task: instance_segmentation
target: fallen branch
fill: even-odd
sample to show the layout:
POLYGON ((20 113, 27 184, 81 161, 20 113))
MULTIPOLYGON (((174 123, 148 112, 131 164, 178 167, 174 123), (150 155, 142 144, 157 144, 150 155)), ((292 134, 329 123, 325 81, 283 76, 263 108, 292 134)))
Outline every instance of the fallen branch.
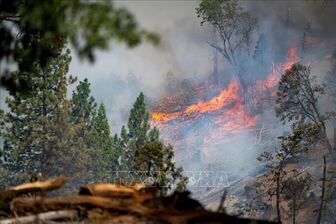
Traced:
POLYGON ((142 184, 138 184, 130 186, 125 186, 113 184, 98 183, 100 184, 92 184, 86 185, 81 187, 80 190, 79 194, 81 195, 85 195, 105 197, 113 198, 126 199, 133 199, 135 204, 136 203, 142 203, 147 200, 151 200, 155 198, 157 190, 153 187, 146 187, 146 186, 142 184))
POLYGON ((80 190, 80 195, 104 196, 107 197, 131 197, 138 193, 138 192, 146 187, 142 184, 138 184, 133 186, 125 186, 114 184, 98 183, 100 184, 89 184, 81 187, 80 190))
POLYGON ((38 213, 41 211, 52 211, 64 209, 76 209, 81 207, 88 210, 97 208, 115 211, 118 212, 131 212, 141 214, 145 214, 149 213, 149 209, 145 207, 138 203, 134 203, 133 199, 130 200, 121 198, 107 198, 96 196, 74 195, 76 196, 68 196, 48 198, 40 197, 33 197, 17 198, 13 200, 10 207, 12 212, 18 215, 23 214, 28 211, 34 213, 38 213))
MULTIPOLYGON (((10 189, 4 192, 0 193, 4 198, 11 198, 7 203, 8 205, 7 214, 17 218, 5 219, 0 222, 0 224, 15 223, 34 223, 38 222, 55 223, 59 222, 68 223, 99 220, 103 223, 107 222, 120 223, 150 223, 154 222, 172 224, 205 223, 271 223, 263 221, 256 221, 248 219, 242 219, 224 214, 222 211, 216 212, 206 210, 198 201, 191 198, 188 192, 176 192, 169 196, 164 197, 156 195, 156 191, 152 188, 148 188, 143 185, 125 186, 110 184, 91 184, 81 187, 79 195, 51 197, 44 196, 22 197, 13 198, 15 196, 34 191, 49 190, 61 187, 65 180, 64 176, 54 180, 24 184, 10 189)), ((224 195, 221 200, 224 204, 225 197, 224 195)), ((223 211, 223 205, 218 208, 223 211)))
POLYGON ((73 210, 63 210, 59 211, 55 211, 37 214, 38 215, 34 215, 19 217, 20 218, 7 219, 0 221, 0 224, 14 224, 21 223, 19 224, 34 223, 43 222, 57 220, 74 220, 77 216, 77 211, 73 210))
POLYGON ((20 195, 36 192, 44 192, 53 190, 62 187, 63 185, 67 180, 67 178, 63 176, 60 176, 60 177, 53 179, 45 181, 40 181, 19 185, 15 187, 12 187, 2 192, 0 192, 0 200, 4 201, 8 201, 20 195))
MULTIPOLYGON (((66 197, 46 198, 18 198, 13 201, 11 207, 16 215, 24 214, 26 212, 31 212, 36 213, 42 211, 47 211, 67 208, 68 209, 77 209, 81 208, 87 211, 92 211, 97 208, 106 210, 110 214, 118 214, 124 217, 142 217, 147 220, 156 221, 173 224, 200 223, 251 223, 251 220, 247 219, 240 219, 220 213, 213 212, 205 210, 197 210, 183 211, 167 208, 150 208, 134 202, 133 200, 104 198, 96 196, 64 196, 66 197)), ((270 222, 259 221, 255 223, 268 223, 270 222)))

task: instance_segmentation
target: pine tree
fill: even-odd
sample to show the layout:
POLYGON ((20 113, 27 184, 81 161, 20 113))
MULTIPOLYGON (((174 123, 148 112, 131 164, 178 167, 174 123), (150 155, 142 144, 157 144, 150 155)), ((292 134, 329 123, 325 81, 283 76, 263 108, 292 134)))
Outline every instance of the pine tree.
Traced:
POLYGON ((125 156, 124 155, 126 165, 129 169, 133 169, 134 163, 134 155, 137 149, 143 147, 146 143, 150 142, 159 141, 159 134, 156 128, 150 129, 149 114, 145 101, 145 95, 141 92, 137 98, 131 110, 127 126, 129 131, 127 131, 125 126, 122 127, 121 134, 121 142, 123 146, 124 150, 125 156))
POLYGON ((150 128, 149 119, 149 114, 146 108, 145 99, 144 94, 141 92, 139 96, 137 98, 130 112, 130 114, 128 122, 129 136, 132 140, 133 144, 137 147, 144 145, 146 141, 147 133, 148 132, 150 128))
POLYGON ((128 126, 129 132, 123 125, 121 132, 120 144, 123 152, 125 154, 123 163, 126 170, 137 172, 138 171, 155 181, 156 186, 160 188, 163 195, 175 185, 177 190, 181 190, 185 187, 187 179, 182 176, 182 168, 176 168, 175 164, 173 161, 174 153, 173 148, 169 145, 165 145, 159 141, 159 130, 155 127, 150 129, 149 113, 146 107, 144 94, 140 93, 130 112, 130 116, 128 122, 128 126))
POLYGON ((163 143, 156 141, 152 142, 149 142, 135 152, 134 162, 134 166, 135 170, 142 172, 145 176, 153 181, 153 185, 160 189, 160 194, 166 194, 170 190, 171 190, 174 184, 177 185, 176 188, 177 190, 181 190, 185 187, 187 179, 182 176, 182 168, 176 168, 175 164, 172 160, 174 156, 174 152, 171 145, 164 145, 163 143))
POLYGON ((115 154, 115 150, 113 138, 111 135, 110 127, 108 121, 104 104, 102 102, 99 106, 97 114, 92 121, 92 126, 90 142, 91 142, 93 150, 93 169, 98 181, 105 181, 110 180, 111 177, 116 168, 117 162, 117 155, 115 154))
POLYGON ((129 137, 125 126, 123 124, 121 131, 120 137, 119 139, 116 135, 114 139, 118 138, 118 143, 115 145, 117 146, 116 149, 119 153, 119 169, 124 170, 126 170, 130 168, 131 166, 131 161, 132 159, 130 155, 132 153, 130 148, 129 147, 129 137))
POLYGON ((73 90, 72 98, 71 103, 72 101, 72 106, 73 106, 71 114, 71 121, 74 123, 78 123, 82 121, 80 120, 84 120, 85 128, 89 130, 91 127, 91 122, 95 114, 96 109, 97 105, 94 98, 91 95, 90 83, 89 83, 87 79, 84 79, 84 81, 80 81, 74 92, 73 90))
POLYGON ((84 161, 89 160, 86 156, 86 149, 82 138, 76 137, 79 130, 83 127, 82 123, 75 125, 70 124, 71 103, 66 99, 67 85, 74 83, 74 77, 67 77, 70 60, 71 61, 70 53, 68 50, 52 61, 45 67, 35 66, 33 72, 28 74, 16 74, 22 77, 29 77, 33 92, 29 95, 18 92, 6 99, 10 111, 3 116, 3 138, 6 143, 2 154, 6 155, 5 167, 16 174, 20 181, 27 175, 34 172, 40 172, 45 176, 68 175, 75 179, 82 178, 82 174, 84 161))
POLYGON ((147 135, 150 130, 149 117, 149 112, 147 111, 144 94, 141 92, 137 98, 130 112, 130 115, 128 121, 127 128, 128 126, 128 132, 124 126, 122 127, 121 134, 122 143, 124 150, 125 154, 125 163, 128 168, 132 169, 134 165, 134 155, 136 150, 141 147, 146 143, 147 139, 147 135))
MULTIPOLYGON (((92 121, 96 113, 97 105, 94 98, 91 95, 90 84, 86 78, 84 81, 80 81, 76 88, 73 92, 71 101, 72 105, 72 109, 70 118, 73 125, 83 124, 83 128, 80 129, 77 134, 77 138, 83 138, 86 147, 92 155, 92 150, 93 146, 91 141, 90 143, 90 133, 92 126, 92 121)), ((94 174, 93 171, 93 167, 92 160, 88 160, 86 164, 86 178, 92 180, 94 174)))

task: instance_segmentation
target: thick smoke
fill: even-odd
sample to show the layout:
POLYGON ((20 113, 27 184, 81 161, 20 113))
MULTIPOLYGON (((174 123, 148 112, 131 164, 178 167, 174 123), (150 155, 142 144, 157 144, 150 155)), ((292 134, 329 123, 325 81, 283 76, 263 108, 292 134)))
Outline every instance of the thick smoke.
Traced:
MULTIPOLYGON (((160 46, 156 48, 148 44, 144 44, 132 50, 117 45, 109 52, 99 52, 95 65, 84 64, 75 58, 71 66, 71 71, 80 78, 86 77, 91 81, 93 93, 97 100, 104 102, 110 114, 110 121, 114 132, 119 132, 121 124, 126 122, 130 108, 139 92, 143 91, 151 103, 169 94, 167 74, 173 74, 178 83, 186 83, 190 86, 194 87, 212 78, 214 52, 208 44, 214 39, 212 26, 200 26, 200 21, 196 15, 195 9, 198 5, 198 1, 116 1, 120 5, 126 7, 134 13, 141 25, 160 34, 162 39, 160 46)), ((252 49, 262 34, 265 36, 265 49, 263 62, 244 58, 240 60, 249 65, 248 77, 250 81, 263 80, 272 70, 272 65, 285 62, 290 48, 296 48, 300 62, 310 64, 313 68, 312 73, 318 76, 318 81, 323 81, 325 75, 329 69, 328 58, 336 46, 335 31, 333 24, 336 19, 336 1, 276 1, 254 0, 252 1, 240 1, 241 6, 258 19, 259 23, 257 31, 253 34, 252 49)), ((206 121, 200 121, 195 124, 185 127, 183 143, 176 143, 176 150, 176 160, 188 170, 206 169, 210 164, 219 164, 220 169, 229 169, 234 178, 254 174, 258 165, 255 158, 263 150, 262 146, 256 144, 256 132, 250 131, 234 136, 228 141, 220 141, 209 146, 206 151, 202 150, 203 139, 213 129, 205 125, 206 121), (192 157, 186 157, 184 152, 189 152, 192 157)), ((257 129, 264 129, 263 138, 269 138, 268 145, 276 145, 276 136, 283 134, 287 129, 276 121, 272 107, 266 108, 258 117, 257 129)), ((224 89, 234 75, 234 71, 221 55, 218 55, 218 74, 220 78, 218 85, 224 89)), ((190 102, 198 102, 197 96, 191 96, 190 102)), ((213 93, 209 93, 208 98, 214 97, 213 93)))

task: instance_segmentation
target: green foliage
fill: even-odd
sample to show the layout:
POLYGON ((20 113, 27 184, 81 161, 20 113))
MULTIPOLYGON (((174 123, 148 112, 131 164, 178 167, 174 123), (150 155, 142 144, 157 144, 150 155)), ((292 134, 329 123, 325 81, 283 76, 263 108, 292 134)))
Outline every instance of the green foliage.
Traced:
POLYGON ((184 189, 186 184, 186 178, 182 176, 182 168, 176 168, 172 160, 174 155, 173 149, 171 145, 165 145, 160 142, 148 142, 142 147, 138 149, 135 153, 134 160, 134 169, 142 172, 146 173, 146 177, 151 177, 154 182, 153 184, 160 189, 162 194, 166 194, 168 190, 170 190, 175 183, 177 186, 176 188, 180 190, 184 189))
POLYGON ((135 151, 143 146, 148 140, 148 134, 150 133, 149 114, 146 107, 145 98, 143 93, 140 93, 135 102, 130 112, 130 115, 128 121, 127 128, 128 126, 128 132, 125 126, 122 127, 121 134, 121 143, 124 149, 125 153, 125 161, 127 168, 132 168, 134 163, 134 155, 135 151))
MULTIPOLYGON (((126 43, 130 48, 138 45, 141 41, 145 39, 157 44, 159 40, 158 36, 143 29, 139 28, 132 14, 127 9, 115 7, 112 1, 108 0, 96 1, 66 0, 67 1, 51 0, 46 1, 14 0, 0 2, 0 45, 1 49, 0 56, 0 61, 3 62, 17 63, 19 72, 31 72, 36 63, 43 67, 47 65, 50 59, 54 58, 60 55, 65 44, 69 42, 80 57, 94 61, 94 49, 107 49, 111 39, 116 41, 126 43)), ((12 91, 21 90, 28 87, 33 88, 28 81, 19 77, 11 77, 7 71, 7 76, 2 78, 2 83, 12 91)))
POLYGON ((301 200, 303 200, 305 193, 309 187, 311 180, 310 176, 306 176, 301 178, 288 178, 284 166, 287 159, 297 157, 304 152, 313 147, 322 140, 326 142, 326 146, 330 149, 332 149, 327 139, 325 126, 326 116, 321 114, 318 108, 318 99, 320 95, 324 94, 324 86, 316 84, 310 76, 310 67, 305 66, 298 64, 294 64, 281 78, 277 94, 276 107, 276 114, 284 124, 288 122, 292 125, 292 131, 290 135, 286 136, 280 136, 281 147, 276 153, 264 152, 256 159, 266 162, 265 166, 270 169, 270 175, 267 183, 263 183, 268 194, 272 197, 276 194, 278 221, 281 221, 280 195, 288 196, 287 201, 289 205, 290 213, 293 219, 293 223, 295 223, 295 217, 301 205, 301 200))
POLYGON ((284 153, 288 153, 293 156, 299 155, 301 153, 307 151, 312 147, 316 145, 316 144, 319 140, 320 134, 320 129, 317 125, 308 123, 309 124, 305 124, 299 128, 293 128, 291 134, 287 136, 283 136, 277 137, 281 140, 281 144, 282 152, 284 153))
POLYGON ((202 19, 201 24, 208 23, 215 27, 216 31, 221 39, 222 46, 218 46, 214 44, 209 44, 217 50, 227 59, 229 63, 236 66, 239 65, 237 54, 242 53, 241 49, 245 47, 249 51, 250 46, 252 37, 251 38, 252 33, 256 30, 257 26, 257 19, 252 16, 241 7, 239 5, 237 0, 202 0, 198 7, 196 9, 197 16, 202 19))
POLYGON ((319 97, 325 93, 325 87, 316 83, 315 78, 310 75, 311 67, 298 64, 294 64, 290 69, 286 70, 285 74, 281 78, 278 89, 276 103, 276 115, 284 124, 289 122, 297 133, 301 132, 301 139, 307 142, 313 140, 308 138, 314 137, 315 143, 319 140, 316 136, 318 131, 322 143, 323 141, 329 150, 332 150, 327 138, 325 122, 329 119, 329 113, 322 114, 319 108, 318 101, 319 97))
POLYGON ((130 112, 128 123, 128 131, 124 125, 121 131, 121 136, 117 143, 122 151, 121 156, 122 166, 124 170, 133 171, 138 171, 146 173, 146 177, 154 180, 158 186, 162 188, 161 193, 164 194, 174 186, 176 190, 181 190, 185 188, 187 180, 186 178, 182 176, 182 169, 176 167, 173 161, 174 153, 172 147, 169 145, 165 145, 159 141, 159 130, 155 127, 150 129, 149 117, 149 113, 146 106, 144 93, 140 93, 135 102, 130 112))
POLYGON ((91 122, 95 114, 96 109, 97 105, 94 99, 91 95, 90 83, 89 83, 87 79, 84 79, 84 81, 80 81, 78 85, 74 91, 73 90, 72 98, 71 103, 72 101, 72 108, 71 119, 73 123, 77 123, 82 121, 83 120, 85 125, 88 130, 90 130, 91 126, 91 122))
POLYGON ((285 195, 284 191, 288 184, 288 178, 287 176, 288 172, 284 169, 285 163, 289 158, 294 158, 307 151, 311 144, 316 144, 316 139, 319 136, 320 130, 313 125, 308 124, 304 127, 298 128, 293 128, 291 134, 287 136, 282 136, 278 137, 281 143, 280 149, 274 153, 268 152, 264 152, 256 159, 260 161, 265 162, 265 167, 271 170, 266 180, 261 183, 265 192, 269 197, 270 202, 275 195, 276 198, 276 205, 278 221, 279 223, 281 220, 281 212, 280 203, 281 195, 285 195))
POLYGON ((143 93, 140 93, 135 102, 132 109, 131 108, 130 115, 128 121, 129 136, 131 140, 136 147, 139 147, 145 144, 147 138, 147 134, 150 128, 149 119, 149 114, 146 107, 145 98, 143 93))
MULTIPOLYGON (((2 166, 4 165, 0 165, 0 191, 5 189, 9 187, 10 185, 9 178, 11 175, 10 171, 9 171, 4 167, 2 166)), ((1 200, 0 202, 0 210, 1 208, 1 200)))
MULTIPOLYGON (((90 83, 85 78, 84 81, 80 81, 76 88, 73 92, 71 101, 72 105, 72 110, 70 116, 70 120, 71 124, 76 125, 81 124, 84 126, 80 129, 79 129, 76 135, 77 138, 82 138, 84 142, 86 147, 91 154, 91 159, 93 152, 93 144, 91 135, 91 131, 93 123, 93 120, 96 114, 97 105, 94 99, 91 95, 90 83)), ((87 178, 90 179, 94 176, 93 172, 94 168, 94 163, 89 163, 88 161, 87 166, 87 178)))
POLYGON ((292 177, 288 178, 284 183, 283 189, 284 187, 283 193, 288 202, 289 211, 288 214, 292 219, 292 223, 295 224, 296 222, 296 217, 298 213, 298 212, 306 201, 307 197, 308 189, 309 191, 312 181, 312 176, 308 173, 304 174, 297 174, 292 177))
POLYGON ((92 151, 93 157, 93 165, 94 175, 98 178, 95 178, 99 181, 106 181, 111 179, 111 175, 113 168, 117 162, 117 159, 115 153, 114 140, 111 134, 110 128, 106 114, 105 106, 101 103, 98 109, 97 115, 93 118, 92 122, 92 126, 90 138, 91 145, 93 152, 92 151))
POLYGON ((97 110, 94 98, 90 94, 90 85, 87 80, 81 81, 73 93, 71 101, 66 99, 67 86, 75 82, 75 78, 67 77, 68 68, 70 61, 69 50, 56 59, 52 60, 45 69, 36 65, 34 74, 27 74, 32 81, 31 83, 34 87, 33 94, 28 96, 18 91, 6 100, 10 111, 7 113, 1 112, 2 135, 4 139, 4 146, 0 151, 1 162, 0 170, 7 175, 6 180, 0 175, 1 184, 5 186, 29 179, 30 174, 40 172, 45 176, 68 175, 78 182, 79 180, 112 181, 117 177, 115 171, 140 171, 146 172, 147 176, 155 181, 156 186, 161 188, 161 193, 165 194, 172 189, 181 190, 185 188, 187 180, 182 174, 182 169, 176 167, 173 161, 174 152, 170 145, 165 145, 159 141, 159 131, 156 127, 150 129, 149 113, 146 107, 144 93, 140 94, 131 110, 127 128, 123 125, 120 137, 116 135, 112 137, 105 107, 101 102, 97 110))
POLYGON ((44 176, 71 175, 75 179, 82 178, 83 172, 82 166, 90 160, 88 159, 84 140, 76 135, 84 126, 83 122, 73 125, 70 121, 71 105, 70 101, 66 99, 67 86, 75 81, 72 77, 67 77, 68 68, 71 60, 69 50, 49 62, 46 67, 35 66, 32 73, 17 74, 21 77, 29 77, 32 87, 32 94, 28 96, 25 94, 18 92, 6 99, 10 111, 3 116, 3 138, 5 142, 4 146, 2 150, 5 155, 5 161, 3 165, 8 170, 23 177, 28 174, 35 172, 41 172, 44 176))
POLYGON ((276 113, 282 122, 293 122, 293 126, 299 126, 307 122, 312 122, 317 124, 321 121, 324 121, 324 117, 321 116, 318 110, 318 99, 320 95, 324 94, 324 86, 315 83, 315 78, 310 77, 311 67, 298 64, 294 64, 289 70, 286 70, 285 74, 281 78, 277 94, 276 107, 276 113))

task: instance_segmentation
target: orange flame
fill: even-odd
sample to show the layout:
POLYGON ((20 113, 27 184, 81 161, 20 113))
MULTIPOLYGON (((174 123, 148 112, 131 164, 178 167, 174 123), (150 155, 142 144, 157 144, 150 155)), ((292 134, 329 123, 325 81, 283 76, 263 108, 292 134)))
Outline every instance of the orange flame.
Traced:
POLYGON ((159 112, 154 112, 151 114, 153 122, 166 122, 170 120, 175 119, 180 116, 185 115, 189 115, 197 113, 201 113, 202 114, 219 110, 223 108, 226 105, 231 102, 234 102, 239 96, 239 82, 233 79, 229 84, 227 88, 221 91, 219 95, 214 97, 208 101, 206 102, 200 101, 199 103, 188 106, 184 111, 180 112, 165 113, 159 112))
POLYGON ((198 113, 204 113, 216 111, 222 108, 230 102, 237 99, 238 95, 239 88, 239 84, 236 80, 232 80, 226 89, 222 90, 218 96, 214 97, 209 101, 208 102, 204 102, 202 101, 196 104, 192 105, 187 108, 185 112, 188 114, 197 112, 198 113))
MULTIPOLYGON (((207 153, 207 147, 219 140, 223 140, 224 136, 238 133, 255 127, 258 121, 257 115, 247 114, 242 93, 238 80, 232 79, 226 88, 222 90, 219 94, 208 101, 199 101, 198 103, 188 106, 185 110, 170 113, 154 112, 151 115, 153 125, 159 126, 160 129, 164 130, 168 127, 168 135, 175 139, 175 135, 179 139, 180 130, 183 130, 183 126, 190 124, 202 115, 210 113, 213 115, 209 117, 210 122, 208 126, 209 130, 203 140, 202 152, 205 156, 207 153), (181 119, 181 122, 169 123, 168 122, 175 119, 181 119)), ((287 60, 283 63, 272 65, 272 70, 265 80, 259 80, 247 89, 247 94, 256 95, 255 103, 257 104, 265 100, 264 95, 268 97, 274 97, 276 92, 275 88, 280 80, 280 76, 295 63, 299 62, 299 58, 297 55, 297 49, 293 47, 288 51, 287 60)))
POLYGON ((287 62, 281 66, 285 70, 290 69, 293 64, 297 63, 300 59, 298 56, 297 52, 297 48, 296 47, 292 47, 292 49, 291 47, 288 53, 287 60, 287 62))

